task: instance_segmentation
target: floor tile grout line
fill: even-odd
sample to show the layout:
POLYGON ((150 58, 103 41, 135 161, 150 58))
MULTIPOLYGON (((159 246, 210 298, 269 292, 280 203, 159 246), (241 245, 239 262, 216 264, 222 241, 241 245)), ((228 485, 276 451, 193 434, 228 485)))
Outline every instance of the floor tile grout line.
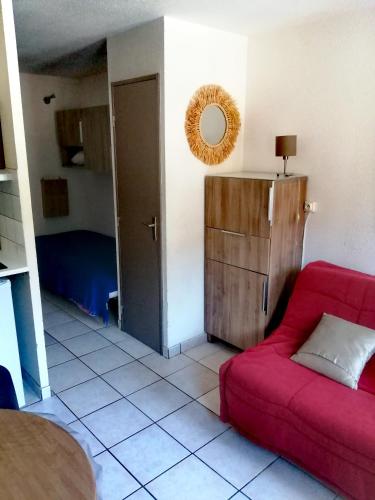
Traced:
MULTIPOLYGON (((137 410, 142 412, 145 416, 151 420, 151 424, 147 426, 121 441, 113 445, 112 448, 125 441, 153 425, 155 425, 169 436, 187 451, 189 454, 181 460, 160 474, 156 476, 151 480, 143 485, 113 454, 110 449, 106 447, 88 427, 83 423, 81 419, 89 415, 114 403, 114 402, 108 404, 82 417, 78 417, 60 398, 57 392, 56 397, 76 416, 78 421, 83 425, 113 457, 140 485, 140 487, 125 498, 127 498, 143 488, 154 498, 152 494, 147 490, 146 486, 164 474, 169 470, 188 458, 193 455, 220 477, 237 490, 230 498, 234 496, 239 492, 245 495, 242 490, 248 486, 253 481, 262 474, 277 461, 281 458, 278 456, 269 464, 257 474, 247 483, 240 489, 233 485, 230 481, 225 478, 212 467, 199 457, 194 454, 199 451, 213 441, 218 438, 223 434, 231 429, 231 427, 226 429, 193 452, 186 447, 181 442, 162 427, 159 424, 162 420, 175 413, 194 401, 202 405, 207 410, 213 412, 217 417, 217 414, 202 404, 197 400, 218 387, 212 389, 203 394, 193 398, 192 396, 186 393, 176 386, 166 378, 183 369, 195 363, 206 367, 215 373, 218 373, 206 366, 200 363, 201 360, 216 354, 214 353, 205 356, 199 360, 191 359, 187 354, 183 354, 193 361, 192 363, 176 370, 164 376, 154 370, 141 361, 139 361, 141 358, 135 358, 123 348, 122 350, 131 357, 132 357, 134 361, 138 361, 144 366, 158 375, 160 379, 136 391, 125 396, 120 393, 121 397, 117 401, 124 399, 134 406, 137 410), (160 381, 164 380, 191 398, 191 400, 182 406, 157 420, 154 420, 148 415, 137 407, 137 406, 127 399, 127 396, 130 396, 160 381)), ((87 365, 76 354, 69 350, 74 357, 73 359, 78 359, 94 372, 98 378, 102 378, 101 375, 104 375, 133 362, 132 360, 102 374, 97 374, 97 372, 87 365)), ((109 347, 109 345, 81 355, 82 357, 109 347)), ((47 333, 53 337, 56 341, 59 344, 66 348, 64 344, 56 339, 47 330, 47 333)), ((97 330, 101 329, 101 327, 96 330, 86 325, 90 329, 82 335, 91 331, 95 331, 100 334, 97 330)), ((117 343, 109 339, 103 335, 103 337, 113 345, 117 345, 117 343)), ((115 391, 119 393, 119 391, 113 387, 110 383, 103 379, 102 380, 112 387, 115 391)), ((90 379, 75 386, 72 386, 72 388, 82 384, 93 379, 90 379)), ((141 357, 143 358, 149 356, 151 353, 141 357)), ((80 335, 72 338, 80 337, 80 335)), ((105 452, 103 451, 97 455, 105 452)), ((66 341, 71 339, 65 339, 66 341)), ((118 343, 122 341, 121 339, 118 343)), ((71 389, 69 388, 65 390, 71 389)))
MULTIPOLYGON (((140 359, 154 353, 148 353, 140 357, 136 358, 127 351, 118 345, 126 339, 126 337, 122 339, 115 342, 110 339, 103 334, 98 331, 106 327, 102 327, 97 330, 91 329, 93 328, 87 327, 90 329, 86 332, 84 332, 77 335, 61 340, 56 338, 52 333, 49 333, 45 328, 45 333, 47 333, 57 342, 66 347, 63 342, 69 341, 87 334, 88 333, 95 332, 106 340, 111 344, 117 347, 131 356, 135 359, 140 359)), ((136 339, 125 332, 121 330, 120 331, 129 336, 137 342, 141 342, 136 339)), ((103 347, 96 350, 98 350, 110 346, 105 346, 103 347)), ((84 356, 86 354, 83 354, 80 356, 84 356)), ((86 353, 87 355, 91 353, 86 353)))
MULTIPOLYGON (((62 312, 67 315, 73 319, 70 319, 61 323, 59 323, 51 325, 46 326, 45 323, 45 318, 43 318, 43 323, 44 331, 47 331, 45 332, 50 333, 48 330, 48 328, 53 328, 62 326, 72 322, 75 320, 70 314, 66 313, 63 311, 60 312, 62 312)), ((57 312, 49 313, 50 314, 55 314, 57 313, 61 311, 56 311, 57 312)), ((52 335, 51 333, 50 335, 52 335)))
MULTIPOLYGON (((127 397, 132 395, 162 380, 164 380, 169 384, 176 388, 183 393, 193 400, 196 400, 204 395, 194 398, 190 395, 183 391, 178 387, 173 384, 164 377, 162 377, 155 372, 154 373, 158 376, 160 377, 159 380, 153 382, 135 391, 134 392, 127 395, 122 395, 122 393, 108 382, 100 375, 98 374, 93 370, 83 361, 67 348, 68 351, 72 353, 75 357, 75 359, 79 359, 86 366, 92 371, 95 373, 98 378, 100 378, 118 393, 120 393, 123 398, 124 398, 131 403, 139 410, 142 411, 135 405, 129 400, 127 398, 127 397)), ((65 389, 56 393, 56 395, 61 393, 65 391, 83 384, 96 377, 93 377, 89 379, 73 386, 65 389)), ((105 373, 111 373, 109 372, 114 371, 117 369, 115 369, 105 373)), ((216 389, 218 387, 217 385, 214 389, 210 389, 212 390, 216 389)), ((129 362, 122 366, 126 366, 126 364, 130 364, 129 362)), ((147 367, 145 368, 147 368, 152 371, 154 371, 153 370, 147 367)), ((98 408, 98 409, 94 411, 97 411, 102 408, 98 408)), ((197 403, 201 404, 198 400, 197 403)), ((169 415, 169 414, 164 417, 161 418, 164 418, 169 415)), ((212 411, 208 409, 207 407, 208 411, 212 411)), ((95 412, 91 412, 89 414, 93 413, 95 412)), ((139 361, 137 360, 135 359, 135 361, 139 361)), ((147 414, 144 415, 148 416, 147 414)), ((83 415, 86 416, 88 416, 87 415, 83 415)), ((69 360, 72 361, 74 360, 69 360)), ((189 403, 191 402, 190 400, 189 403)))
MULTIPOLYGON (((120 347, 110 341, 111 345, 104 346, 84 354, 79 355, 75 354, 72 350, 65 346, 61 341, 57 340, 56 339, 56 343, 59 344, 64 347, 72 354, 78 359, 84 363, 85 362, 80 359, 83 357, 89 354, 94 354, 92 353, 97 352, 107 348, 115 346, 119 348, 119 349, 130 357, 133 358, 131 359, 133 360, 128 363, 139 360, 138 359, 133 357, 132 355, 120 347)), ((103 373, 108 373, 109 371, 113 371, 118 368, 116 368, 108 371, 103 373)), ((78 337, 77 335, 77 337, 73 337, 68 340, 71 340, 78 337)), ((85 363, 91 370, 93 368, 91 368, 85 363)), ((88 333, 90 332, 85 332, 88 333)), ((51 344, 54 345, 56 344, 51 344)), ((66 361, 67 362, 70 360, 66 361)))
MULTIPOLYGON (((127 395, 123 395, 123 397, 127 398, 129 396, 136 393, 137 392, 144 389, 149 386, 161 380, 165 380, 168 383, 182 392, 189 397, 193 399, 195 399, 194 397, 190 395, 168 380, 166 379, 171 375, 168 375, 164 377, 160 375, 151 368, 145 365, 141 362, 139 357, 138 359, 134 358, 134 361, 137 361, 147 368, 149 370, 156 374, 160 379, 150 384, 127 395)), ((81 359, 71 351, 67 348, 73 355, 83 363, 90 369, 96 373, 92 368, 91 368, 81 359)), ((114 388, 111 384, 104 379, 103 380, 118 392, 120 392, 118 390, 114 388)), ((107 374, 114 371, 118 369, 119 368, 115 368, 115 369, 109 371, 104 374, 107 374)), ((210 390, 205 393, 197 397, 201 397, 204 395, 211 391, 210 390)), ((212 390, 216 389, 219 386, 215 386, 212 390)), ((132 357, 128 352, 124 350, 124 352, 128 354, 132 357)), ((123 365, 124 366, 131 363, 132 362, 130 362, 123 365)), ((102 378, 101 375, 97 374, 97 376, 102 378)), ((192 366, 194 363, 193 363, 187 366, 192 366)), ((181 368, 181 370, 176 371, 180 371, 185 368, 181 368)), ((216 374, 217 376, 216 372, 212 372, 216 374)), ((92 352, 96 352, 98 351, 94 351, 92 352)), ((195 363, 198 364, 196 361, 195 363)), ((84 356, 83 354, 82 357, 84 356)))
POLYGON ((240 490, 240 489, 233 484, 220 473, 214 469, 211 465, 208 464, 202 459, 194 453, 193 455, 201 462, 215 473, 220 477, 234 488, 235 488, 237 494, 240 490))
MULTIPOLYGON (((170 382, 164 378, 162 377, 158 380, 147 385, 142 388, 127 395, 126 396, 121 393, 110 383, 103 378, 93 370, 81 360, 79 360, 83 363, 96 374, 98 378, 100 378, 119 394, 121 394, 121 397, 125 399, 134 406, 138 410, 142 412, 147 418, 149 418, 156 423, 158 421, 154 421, 150 416, 145 413, 133 403, 131 402, 133 401, 128 400, 128 396, 130 396, 162 380, 164 380, 168 383, 174 387, 176 387, 170 382)), ((169 416, 180 409, 189 404, 193 401, 195 401, 199 404, 201 404, 197 399, 203 396, 198 396, 198 398, 193 398, 189 395, 183 391, 180 391, 185 394, 190 398, 191 398, 189 402, 164 416, 159 419, 160 420, 169 416)), ((77 418, 83 418, 113 403, 120 400, 122 398, 118 398, 120 399, 114 401, 87 414, 80 417, 77 416, 77 418)), ((60 394, 65 391, 83 384, 97 377, 92 378, 85 381, 75 385, 62 391, 59 391, 56 395, 60 394)), ((68 408, 71 412, 72 411, 70 407, 64 403, 64 401, 60 398, 59 398, 68 408)), ((80 359, 73 353, 72 353, 75 357, 75 359, 80 359)), ((205 407, 208 411, 212 411, 210 409, 205 407)), ((121 366, 126 366, 126 364, 130 364, 131 362, 123 365, 121 366)), ((177 390, 182 390, 178 388, 177 386, 177 390)), ((72 414, 76 415, 73 411, 72 414)), ((109 372, 111 371, 107 372, 105 373, 111 373, 109 372)), ((159 377, 161 376, 157 374, 159 377)), ((113 371, 115 370, 110 370, 113 371)))
MULTIPOLYGON (((94 376, 89 376, 91 377, 83 381, 58 391, 52 388, 51 389, 55 395, 61 394, 62 393, 66 391, 77 387, 96 378, 97 378, 97 374, 94 372, 93 371, 94 376)), ((74 361, 79 358, 76 358, 69 361, 74 361)), ((58 366, 68 363, 69 362, 65 362, 58 366)))
POLYGON ((123 500, 129 500, 132 495, 143 489, 150 495, 152 499, 157 500, 157 498, 152 494, 143 486, 142 487, 131 493, 127 496, 122 499, 123 500))
MULTIPOLYGON (((142 412, 146 417, 150 419, 152 423, 136 433, 113 445, 111 448, 113 448, 133 436, 141 432, 147 428, 153 426, 151 425, 156 425, 160 429, 168 435, 188 452, 189 454, 180 461, 176 463, 168 469, 167 469, 162 473, 143 485, 144 486, 148 484, 156 479, 176 465, 192 455, 194 456, 215 473, 225 481, 229 484, 236 489, 236 493, 240 490, 226 479, 208 464, 207 464, 199 457, 195 455, 198 451, 211 442, 219 437, 223 434, 231 429, 231 427, 225 430, 221 433, 213 438, 196 450, 192 452, 185 446, 180 442, 176 438, 163 428, 160 426, 158 422, 170 415, 171 415, 194 401, 195 401, 199 404, 202 404, 196 400, 204 395, 200 395, 193 399, 188 393, 184 393, 192 399, 190 401, 181 407, 155 421, 149 416, 129 400, 127 398, 127 396, 123 396, 118 400, 125 399, 137 409, 137 410, 142 412)), ((155 373, 161 378, 153 383, 146 386, 138 391, 135 391, 133 394, 142 390, 145 388, 158 382, 161 380, 164 380, 170 384, 175 387, 170 381, 166 380, 166 377, 168 377, 172 374, 169 374, 164 377, 161 376, 151 368, 141 362, 142 364, 155 373)), ((110 448, 105 447, 108 452, 119 462, 121 466, 128 470, 112 453, 110 448)), ((105 446, 89 428, 88 429, 101 444, 105 446)), ((137 481, 139 483, 138 479, 129 471, 128 471, 137 481)), ((81 419, 89 415, 89 414, 82 417, 77 417, 81 422, 81 419)), ((94 413, 100 409, 104 408, 105 406, 98 409, 91 413, 90 414, 94 413)), ((73 353, 72 353, 78 360, 80 358, 73 353)), ((198 364, 199 361, 194 360, 192 361, 198 364)), ((109 384, 112 388, 118 392, 114 387, 109 384)), ((102 378, 99 374, 97 378, 102 378)), ((106 380, 102 379, 103 381, 108 383, 106 380)), ((67 404, 68 409, 70 410, 70 408, 67 404)), ((72 410, 73 415, 77 415, 73 412, 72 410)), ((190 366, 195 363, 191 363, 191 365, 186 366, 190 366)), ((181 389, 177 387, 178 390, 182 390, 181 389)), ((177 370, 175 373, 181 370, 177 370)), ((109 403, 107 406, 113 403, 109 403)), ((187 368, 184 367, 180 369, 187 368)), ((85 424, 82 422, 83 426, 85 424)), ((85 363, 82 360, 80 361, 85 363)), ((212 370, 214 373, 217 373, 212 370)), ((215 388, 210 390, 214 390, 216 387, 215 388)), ((211 368, 205 367, 209 369, 211 368)), ((66 404, 63 402, 62 400, 63 404, 66 404)), ((127 395, 130 396, 131 394, 127 395)), ((209 409, 206 410, 210 411, 209 409)), ((95 352, 97 351, 92 351, 95 352)), ((183 392, 185 391, 180 391, 183 392)))
MULTIPOLYGON (((189 358, 192 362, 182 367, 178 368, 172 372, 167 374, 168 375, 162 375, 159 373, 155 371, 156 370, 147 365, 142 361, 140 361, 143 365, 152 370, 160 376, 160 377, 165 378, 170 376, 185 368, 186 368, 194 364, 194 360, 191 359, 193 358, 189 358)), ((165 358, 164 356, 160 355, 160 356, 168 362, 169 359, 174 359, 172 358, 165 358)), ((155 353, 150 353, 150 354, 143 357, 142 359, 143 359, 154 354, 155 353)), ((184 355, 182 353, 178 355, 173 358, 177 358, 179 356, 184 355)))
MULTIPOLYGON (((187 355, 183 353, 180 353, 190 358, 193 362, 188 365, 185 366, 176 370, 176 371, 170 373, 170 374, 163 376, 156 372, 151 368, 145 364, 140 361, 145 366, 153 371, 163 378, 170 376, 179 371, 190 366, 195 363, 205 367, 217 375, 219 373, 199 362, 202 360, 195 360, 187 355)), ((62 343, 64 342, 84 335, 88 333, 90 333, 90 331, 94 331, 100 335, 97 330, 106 328, 107 327, 102 327, 96 330, 92 329, 89 326, 90 330, 79 335, 72 337, 68 339, 64 339, 63 341, 59 340, 46 330, 46 332, 59 342, 65 347, 67 347, 62 343)), ((125 340, 125 338, 116 342, 113 341, 109 339, 104 335, 102 335, 105 339, 114 345, 116 345, 124 340, 125 340)), ((135 359, 139 360, 148 356, 155 353, 150 353, 135 359)), ((129 354, 127 350, 120 348, 122 347, 117 346, 125 352, 129 354)), ((200 359, 203 359, 212 355, 217 354, 215 353, 214 353, 200 359)), ((135 337, 129 336, 135 339, 136 341, 140 342, 139 340, 134 338, 135 337)), ((123 332, 127 335, 130 335, 126 333, 128 332, 123 332)), ((65 313, 68 314, 72 317, 69 313, 65 313)), ((97 350, 93 351, 91 352, 97 352, 95 351, 97 350)), ((80 357, 76 355, 75 353, 76 357, 80 357)), ((82 323, 80 320, 76 320, 79 321, 82 323)), ((110 346, 105 346, 108 347, 110 346)), ((86 353, 89 354, 91 353, 86 353)), ((164 358, 167 359, 169 358, 164 358)))
MULTIPOLYGON (((192 455, 194 456, 224 480, 237 490, 236 492, 241 491, 237 488, 225 478, 217 471, 207 464, 199 457, 195 455, 202 448, 219 437, 223 434, 231 429, 231 427, 225 430, 221 433, 213 438, 209 441, 193 452, 192 452, 175 437, 170 434, 158 424, 159 421, 176 412, 183 407, 180 407, 157 421, 155 421, 149 416, 130 401, 127 401, 133 406, 151 420, 150 424, 108 448, 97 436, 96 434, 87 427, 81 419, 82 419, 122 399, 127 399, 123 397, 118 400, 108 404, 88 414, 81 417, 77 416, 66 403, 59 398, 58 394, 55 394, 58 398, 72 413, 94 436, 105 448, 112 455, 111 449, 143 431, 153 425, 155 425, 167 434, 180 445, 189 453, 186 457, 169 468, 162 473, 143 485, 141 486, 145 486, 156 479, 175 466, 192 455)), ((115 457, 122 467, 123 467, 134 477, 122 463, 115 457)), ((195 398, 184 406, 194 401, 198 402, 195 398)), ((98 454, 104 453, 104 451, 98 454)))
MULTIPOLYGON (((187 393, 171 382, 165 377, 161 376, 145 365, 144 366, 158 376, 160 379, 150 383, 141 388, 134 391, 126 395, 122 394, 119 390, 115 388, 112 384, 102 377, 102 375, 106 375, 118 369, 128 365, 134 362, 139 360, 134 358, 133 360, 118 367, 102 374, 99 374, 94 370, 83 360, 67 348, 66 348, 74 357, 74 358, 53 366, 48 369, 50 369, 56 366, 60 366, 69 362, 73 361, 77 359, 82 363, 96 375, 88 379, 79 383, 58 391, 54 394, 59 394, 68 390, 76 387, 96 378, 100 378, 113 389, 117 392, 123 397, 126 398, 154 384, 163 380, 193 400, 196 400, 200 405, 201 403, 197 400, 202 397, 218 387, 217 386, 203 394, 196 397, 194 397, 187 393)), ((92 352, 97 352, 103 349, 99 349, 92 352)), ((212 411, 208 408, 206 406, 207 410, 212 411)))
POLYGON ((152 479, 151 480, 146 482, 143 486, 145 488, 154 481, 156 480, 163 475, 173 468, 181 463, 193 455, 194 454, 190 453, 189 454, 177 462, 173 465, 169 467, 164 471, 162 473, 158 474, 152 479))
MULTIPOLYGON (((218 437, 222 434, 230 429, 231 427, 226 429, 216 437, 209 441, 193 452, 191 451, 185 446, 176 438, 158 424, 162 420, 167 417, 180 410, 192 402, 196 402, 200 404, 197 399, 191 398, 187 403, 180 407, 165 415, 159 419, 155 420, 148 415, 142 410, 135 405, 132 401, 128 400, 126 396, 122 396, 117 400, 107 404, 91 412, 80 417, 72 410, 70 406, 63 401, 58 395, 65 391, 61 391, 60 393, 55 393, 58 398, 72 413, 94 436, 107 450, 109 450, 103 442, 97 437, 95 433, 90 430, 90 428, 85 425, 82 419, 96 412, 105 408, 110 405, 123 399, 127 401, 151 421, 150 425, 143 428, 115 444, 110 447, 112 448, 125 441, 131 437, 141 432, 145 429, 153 425, 157 425, 161 430, 165 432, 173 439, 179 444, 185 448, 190 454, 192 454, 198 451, 207 444, 218 437)), ((165 379, 161 378, 161 379, 150 384, 141 389, 132 393, 133 395, 143 389, 159 382, 165 379)), ((119 393, 112 385, 107 382, 115 391, 119 393)), ((78 384, 79 385, 86 383, 84 382, 78 384)), ((99 374, 97 378, 101 378, 99 374)), ((211 411, 208 408, 207 411, 211 411)), ((106 382, 105 380, 102 381, 106 382)))
MULTIPOLYGON (((101 374, 101 375, 96 372, 83 360, 81 358, 89 354, 100 351, 104 349, 109 347, 116 346, 116 344, 110 341, 109 341, 112 345, 105 346, 90 352, 83 354, 80 356, 78 356, 61 342, 62 341, 56 341, 56 342, 64 347, 77 359, 82 362, 85 366, 95 373, 98 377, 102 377, 100 376, 111 372, 126 365, 138 360, 139 359, 135 358, 129 353, 117 346, 120 349, 126 354, 133 359, 128 362, 129 363, 124 363, 124 364, 116 368, 110 370, 101 374)), ((74 360, 68 360, 64 362, 59 365, 69 362, 74 360)), ((81 382, 79 385, 85 382, 81 382)), ((110 387, 112 387, 116 390, 113 386, 110 387)), ((103 378, 104 382, 107 382, 104 380, 103 378)), ((75 338, 77 337, 72 337, 75 338)), ((74 387, 76 386, 71 386, 74 387)))
MULTIPOLYGON (((93 435, 93 436, 104 448, 105 449, 101 451, 95 455, 92 454, 93 458, 107 450, 109 449, 105 446, 105 445, 93 432, 84 422, 82 422, 81 418, 78 417, 77 420, 73 421, 66 425, 70 426, 74 423, 77 422, 81 423, 81 424, 89 433, 93 435)), ((92 452, 90 445, 87 443, 90 449, 91 454, 92 452)))
MULTIPOLYGON (((83 332, 68 338, 62 339, 58 339, 55 337, 54 337, 53 333, 50 333, 46 330, 44 330, 58 342, 64 345, 63 343, 74 339, 79 338, 90 333, 96 333, 99 335, 100 335, 97 331, 87 327, 88 329, 87 331, 83 332)), ((109 339, 108 339, 103 335, 100 336, 111 342, 109 339)))
POLYGON ((243 486, 241 487, 240 491, 247 496, 242 490, 248 486, 250 484, 257 478, 262 474, 276 462, 280 459, 280 458, 279 454, 274 460, 265 467, 257 474, 247 483, 243 486))
POLYGON ((146 490, 146 491, 150 496, 152 498, 155 500, 159 500, 143 486, 142 487, 132 493, 126 497, 121 500, 129 500, 129 498, 140 490, 146 490))
MULTIPOLYGON (((187 355, 188 358, 193 360, 193 362, 167 375, 163 376, 161 375, 153 369, 148 366, 141 361, 139 362, 141 363, 149 369, 161 377, 165 379, 170 376, 194 364, 195 363, 205 367, 217 375, 218 375, 218 372, 202 364, 198 361, 193 359, 188 356, 187 355)), ((57 341, 59 342, 65 347, 69 350, 63 343, 64 342, 68 340, 82 336, 88 333, 90 333, 90 331, 84 333, 77 336, 73 337, 70 339, 65 339, 62 341, 57 341)), ((123 339, 117 342, 117 343, 112 341, 103 335, 102 335, 104 338, 114 345, 115 345, 121 342, 126 339, 123 339)), ((155 353, 150 353, 146 355, 139 358, 135 358, 133 359, 140 360, 148 356, 155 353)), ((126 350, 121 348, 122 347, 116 346, 118 347, 131 356, 126 350)), ((47 333, 57 340, 54 336, 47 331, 47 333)), ((79 358, 76 354, 71 351, 70 352, 79 358)), ((102 349, 100 348, 91 352, 97 352, 95 351, 102 349)), ((99 333, 95 330, 91 330, 94 331, 97 333, 99 333)), ((125 332, 123 332, 127 335, 130 335, 125 332)), ((139 342, 141 342, 136 339, 135 340, 139 342)), ((84 356, 85 354, 83 354, 80 356, 84 356)), ((185 354, 181 353, 185 356, 186 356, 185 354)), ((104 347, 108 347, 110 346, 106 346, 104 347)), ((85 353, 87 354, 91 354, 89 353, 85 353)), ((130 336, 133 338, 135 337, 130 336)), ((208 357, 211 355, 207 356, 208 357)))
MULTIPOLYGON (((146 417, 150 419, 152 423, 142 429, 120 441, 109 448, 105 447, 109 451, 116 446, 126 441, 132 437, 140 433, 144 430, 154 425, 163 431, 168 435, 188 452, 188 455, 181 460, 180 462, 193 455, 202 448, 223 434, 231 429, 232 427, 227 428, 221 433, 213 438, 196 450, 192 452, 175 437, 159 425, 159 421, 176 412, 182 408, 182 407, 179 408, 162 418, 155 422, 151 417, 141 410, 130 401, 129 401, 134 407, 143 413, 146 417)), ((162 473, 143 485, 144 486, 148 484, 160 476, 179 463, 177 461, 174 465, 167 469, 162 473)), ((198 457, 197 458, 211 469, 218 475, 227 482, 230 482, 227 480, 211 467, 198 457)), ((90 431, 101 443, 105 446, 97 437, 94 432, 90 431)), ((183 406, 186 406, 194 401, 199 402, 195 400, 193 400, 183 406)), ((235 486, 230 483, 229 484, 234 487, 239 491, 235 486)), ((123 467, 127 470, 125 466, 120 462, 123 467)))
MULTIPOLYGON (((47 302, 55 307, 60 311, 64 312, 72 316, 72 312, 70 308, 74 309, 76 314, 79 312, 84 315, 86 314, 89 318, 100 318, 100 316, 92 316, 86 313, 81 309, 75 303, 64 298, 47 291, 49 294, 53 295, 52 299, 45 296, 43 288, 41 292, 42 311, 43 309, 43 301, 47 302), (61 298, 67 304, 63 306, 62 307, 61 303, 61 298), (71 307, 66 307, 68 304, 71 307)), ((98 326, 100 327, 94 330, 105 327, 104 320, 103 324, 98 326)), ((48 313, 44 313, 44 315, 50 314, 58 311, 52 311, 48 313)), ((80 321, 80 319, 73 316, 76 320, 80 321)), ((94 321, 96 320, 92 319, 94 321)))
MULTIPOLYGON (((74 316, 72 312, 62 308, 53 304, 58 310, 43 314, 43 324, 47 315, 53 314, 58 312, 62 312, 71 317, 73 319, 70 321, 64 322, 60 324, 52 325, 51 325, 47 328, 52 328, 56 326, 56 327, 72 321, 77 321, 90 329, 95 331, 100 329, 102 328, 106 328, 105 324, 101 325, 95 325, 99 327, 98 328, 94 328, 83 321, 76 316, 74 316)), ((46 326, 44 329, 49 333, 46 329, 46 326)), ((90 319, 90 315, 86 315, 89 317, 90 319)), ((76 309, 79 311, 79 308, 76 309)), ((82 314, 86 314, 84 313, 82 312, 82 314)))
MULTIPOLYGON (((81 359, 83 357, 87 355, 95 353, 110 347, 114 347, 112 345, 106 346, 79 356, 75 354, 67 347, 60 343, 58 343, 67 349, 71 354, 75 356, 75 359, 77 359, 87 366, 90 369, 96 373, 98 373, 97 372, 81 359)), ((125 363, 115 368, 102 373, 104 374, 108 373, 133 362, 137 360, 133 357, 132 359, 125 363)), ((50 367, 49 368, 49 369, 54 367, 55 366, 59 366, 73 360, 71 359, 50 367)), ((122 351, 130 357, 132 357, 132 356, 124 351, 122 351)))

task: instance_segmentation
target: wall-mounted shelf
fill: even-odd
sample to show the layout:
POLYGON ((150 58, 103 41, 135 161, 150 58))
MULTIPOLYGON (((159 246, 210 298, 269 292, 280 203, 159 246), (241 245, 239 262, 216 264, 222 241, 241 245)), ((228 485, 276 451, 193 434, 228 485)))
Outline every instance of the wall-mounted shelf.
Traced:
POLYGON ((12 256, 5 252, 0 251, 0 262, 7 267, 4 269, 0 269, 0 279, 5 277, 23 273, 28 272, 28 267, 24 259, 19 256, 14 255, 12 256))
POLYGON ((14 169, 0 169, 0 182, 3 181, 7 181, 16 180, 17 178, 17 171, 14 169))

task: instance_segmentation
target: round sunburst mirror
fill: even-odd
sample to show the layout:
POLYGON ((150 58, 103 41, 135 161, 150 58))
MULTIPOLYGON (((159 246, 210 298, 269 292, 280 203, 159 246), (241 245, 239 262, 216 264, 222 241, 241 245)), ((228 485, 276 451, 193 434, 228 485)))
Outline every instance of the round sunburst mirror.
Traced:
POLYGON ((231 96, 221 87, 217 85, 208 85, 200 87, 192 98, 186 111, 185 126, 185 130, 190 149, 195 156, 206 164, 213 165, 221 163, 230 155, 234 148, 241 124, 239 112, 235 103, 231 96))

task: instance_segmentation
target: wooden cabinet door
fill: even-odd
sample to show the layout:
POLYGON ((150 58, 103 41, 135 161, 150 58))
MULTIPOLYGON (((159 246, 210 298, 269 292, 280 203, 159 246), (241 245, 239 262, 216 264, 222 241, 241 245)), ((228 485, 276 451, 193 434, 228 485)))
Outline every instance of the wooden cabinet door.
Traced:
POLYGON ((205 329, 207 333, 224 340, 242 349, 255 345, 264 338, 264 330, 266 322, 266 315, 263 309, 263 298, 267 277, 257 273, 207 259, 206 263, 205 288, 205 329))
POLYGON ((205 208, 206 226, 213 228, 242 234, 248 236, 270 237, 270 223, 268 219, 269 192, 272 182, 265 180, 212 176, 206 177, 205 190, 205 208))
POLYGON ((82 146, 81 111, 80 109, 73 109, 71 110, 62 110, 56 112, 56 118, 57 134, 58 140, 60 147, 78 147, 82 146))
POLYGON ((98 172, 111 172, 110 125, 109 106, 96 106, 82 109, 82 123, 83 141, 85 160, 85 167, 98 172))
POLYGON ((5 160, 5 156, 3 142, 2 134, 1 121, 0 122, 0 169, 5 169, 6 167, 5 160))

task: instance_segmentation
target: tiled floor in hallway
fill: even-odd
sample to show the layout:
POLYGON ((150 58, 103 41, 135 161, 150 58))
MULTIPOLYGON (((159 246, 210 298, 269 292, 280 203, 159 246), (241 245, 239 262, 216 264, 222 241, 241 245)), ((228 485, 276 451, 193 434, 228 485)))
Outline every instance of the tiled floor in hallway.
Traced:
POLYGON ((26 411, 44 411, 53 413, 72 428, 84 435, 96 460, 103 468, 103 500, 148 500, 153 498, 163 500, 247 500, 292 500, 327 500, 336 498, 335 494, 313 478, 274 454, 256 446, 238 434, 234 429, 220 421, 217 415, 219 411, 218 371, 220 364, 233 355, 232 351, 220 344, 203 344, 169 360, 160 356, 113 325, 106 328, 96 320, 87 316, 72 305, 46 293, 43 299, 48 365, 53 398, 27 406, 26 411))

